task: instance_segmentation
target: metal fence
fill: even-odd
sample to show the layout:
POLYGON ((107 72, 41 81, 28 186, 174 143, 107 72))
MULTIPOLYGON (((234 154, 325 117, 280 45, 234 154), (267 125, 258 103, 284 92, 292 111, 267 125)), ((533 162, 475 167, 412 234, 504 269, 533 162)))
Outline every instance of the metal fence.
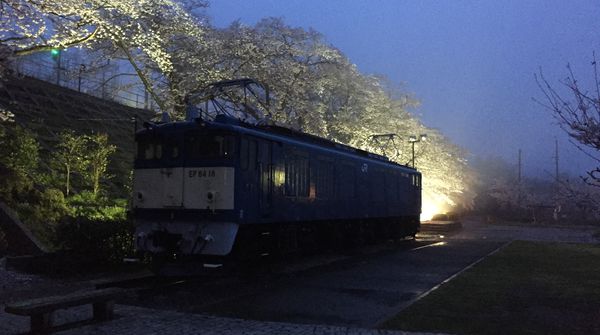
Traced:
POLYGON ((23 57, 18 59, 13 66, 14 71, 19 74, 32 77, 103 99, 112 101, 132 107, 156 111, 159 109, 157 105, 136 77, 130 74, 122 73, 119 64, 111 64, 109 59, 104 67, 87 68, 85 64, 80 64, 68 59, 64 61, 35 57, 23 57))

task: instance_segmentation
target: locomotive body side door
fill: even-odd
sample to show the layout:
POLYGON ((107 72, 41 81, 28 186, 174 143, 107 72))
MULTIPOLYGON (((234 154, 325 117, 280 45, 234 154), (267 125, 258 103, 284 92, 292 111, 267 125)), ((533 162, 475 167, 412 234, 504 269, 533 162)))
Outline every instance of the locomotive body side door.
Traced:
POLYGON ((268 141, 260 141, 258 149, 257 162, 259 201, 259 211, 262 218, 265 218, 270 216, 272 208, 272 175, 273 171, 272 156, 272 142, 267 140, 268 141))

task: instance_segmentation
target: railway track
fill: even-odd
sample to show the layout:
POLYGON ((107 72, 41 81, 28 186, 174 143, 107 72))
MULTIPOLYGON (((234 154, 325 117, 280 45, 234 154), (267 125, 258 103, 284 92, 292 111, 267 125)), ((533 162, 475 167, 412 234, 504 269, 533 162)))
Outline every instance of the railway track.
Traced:
POLYGON ((128 293, 116 301, 122 304, 171 310, 185 310, 189 312, 195 312, 187 309, 190 305, 195 309, 201 309, 235 299, 239 299, 255 293, 264 288, 265 283, 270 281, 269 275, 265 275, 246 277, 242 274, 232 274, 214 273, 201 276, 171 277, 157 276, 149 272, 145 272, 119 277, 107 278, 94 282, 95 289, 114 287, 126 288, 128 293))
POLYGON ((92 284, 97 289, 109 288, 114 287, 127 289, 138 297, 141 297, 158 293, 164 292, 170 289, 174 289, 182 287, 186 285, 195 284, 199 284, 203 282, 210 282, 209 277, 172 277, 158 276, 148 271, 137 273, 129 274, 122 276, 110 277, 94 281, 92 284))
POLYGON ((192 299, 191 303, 201 309, 208 306, 254 294, 275 282, 283 281, 312 272, 319 272, 327 268, 342 266, 346 263, 356 261, 356 258, 371 257, 375 254, 401 249, 408 250, 432 244, 432 241, 415 241, 407 240, 400 243, 391 243, 364 247, 346 254, 327 254, 290 260, 290 259, 267 264, 263 263, 246 264, 242 269, 233 265, 206 269, 201 275, 168 277, 156 275, 149 271, 117 276, 98 280, 92 283, 97 289, 112 287, 118 287, 128 289, 130 293, 122 302, 126 304, 148 306, 146 301, 156 297, 164 297, 165 306, 160 307, 180 309, 178 306, 168 306, 179 300, 185 301, 191 297, 201 297, 202 301, 192 299))
POLYGON ((128 294, 117 301, 123 304, 172 310, 192 312, 211 310, 213 307, 243 299, 294 280, 298 277, 330 271, 335 268, 345 268, 363 259, 368 259, 379 253, 383 254, 396 250, 410 250, 433 244, 436 241, 422 241, 406 240, 399 243, 388 243, 364 247, 345 254, 329 254, 289 259, 266 264, 262 263, 248 264, 241 270, 233 265, 207 269, 201 275, 168 277, 158 276, 148 271, 97 280, 93 283, 96 288, 118 287, 128 289, 128 294))

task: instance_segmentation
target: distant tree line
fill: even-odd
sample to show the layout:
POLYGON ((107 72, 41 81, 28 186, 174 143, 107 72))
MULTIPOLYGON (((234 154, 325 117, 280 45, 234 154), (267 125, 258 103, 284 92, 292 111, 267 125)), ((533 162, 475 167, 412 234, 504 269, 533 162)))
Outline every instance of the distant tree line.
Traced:
POLYGON ((474 203, 476 212, 492 218, 499 218, 509 221, 517 221, 544 224, 551 223, 572 224, 584 224, 597 223, 600 218, 600 189, 588 184, 579 178, 573 178, 567 175, 552 176, 535 178, 524 176, 519 177, 517 172, 518 167, 500 158, 495 157, 479 158, 473 163, 473 167, 478 175, 478 182, 475 187, 476 195, 474 203))

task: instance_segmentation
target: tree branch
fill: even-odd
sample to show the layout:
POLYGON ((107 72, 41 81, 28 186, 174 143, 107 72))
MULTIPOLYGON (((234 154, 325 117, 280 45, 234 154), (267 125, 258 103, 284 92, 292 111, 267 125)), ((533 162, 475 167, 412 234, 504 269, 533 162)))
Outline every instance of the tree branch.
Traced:
POLYGON ((126 55, 127 59, 134 69, 142 83, 148 92, 152 97, 159 107, 161 111, 166 112, 166 107, 164 101, 158 96, 154 90, 150 81, 143 72, 142 70, 135 61, 131 53, 123 41, 119 39, 115 39, 115 43, 126 55))
MULTIPOLYGON (((23 56, 39 52, 49 51, 57 47, 53 45, 37 45, 24 49, 18 50, 14 52, 14 56, 23 56)), ((88 35, 84 37, 64 44, 60 47, 66 48, 87 42, 93 39, 99 30, 99 27, 95 27, 93 31, 88 35)))

